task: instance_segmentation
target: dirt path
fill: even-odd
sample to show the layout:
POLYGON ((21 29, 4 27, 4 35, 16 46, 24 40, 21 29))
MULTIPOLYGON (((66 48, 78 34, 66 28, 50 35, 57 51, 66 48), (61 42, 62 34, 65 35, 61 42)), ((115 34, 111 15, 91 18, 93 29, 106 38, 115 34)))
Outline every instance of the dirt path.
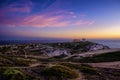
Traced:
POLYGON ((96 63, 86 63, 94 67, 109 68, 111 68, 120 69, 120 61, 117 61, 113 62, 108 62, 96 63))
POLYGON ((33 63, 35 64, 30 64, 29 68, 30 67, 35 67, 40 65, 40 63, 33 63))
POLYGON ((69 55, 70 56, 63 58, 66 59, 67 59, 74 56, 78 56, 75 58, 78 58, 83 57, 81 58, 86 57, 94 57, 92 56, 97 55, 111 52, 120 51, 120 48, 116 48, 114 49, 109 49, 103 50, 91 51, 77 54, 69 55))

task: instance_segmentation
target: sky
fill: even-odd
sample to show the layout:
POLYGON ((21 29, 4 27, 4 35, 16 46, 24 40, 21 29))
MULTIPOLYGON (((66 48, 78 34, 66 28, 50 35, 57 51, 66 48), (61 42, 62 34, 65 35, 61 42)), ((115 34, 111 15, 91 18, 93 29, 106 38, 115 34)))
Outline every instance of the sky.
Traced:
POLYGON ((76 38, 78 39, 82 38, 97 39, 120 39, 120 0, 0 0, 0 40, 12 40, 31 39, 50 39, 48 38, 72 39, 76 38))

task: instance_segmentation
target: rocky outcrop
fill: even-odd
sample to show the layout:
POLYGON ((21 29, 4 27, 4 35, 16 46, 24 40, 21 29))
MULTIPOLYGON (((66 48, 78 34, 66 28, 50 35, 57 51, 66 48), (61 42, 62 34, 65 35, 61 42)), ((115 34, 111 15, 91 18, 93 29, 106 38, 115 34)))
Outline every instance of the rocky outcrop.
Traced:
POLYGON ((95 51, 100 50, 109 49, 109 47, 104 45, 91 42, 85 41, 86 42, 72 43, 73 42, 65 43, 54 43, 50 44, 50 45, 54 45, 50 47, 49 44, 47 44, 49 45, 44 47, 47 48, 43 50, 43 53, 50 57, 55 56, 59 56, 63 54, 66 55, 80 53, 84 52, 95 51))
POLYGON ((57 50, 53 50, 49 53, 46 54, 49 56, 58 56, 64 54, 64 55, 68 55, 67 51, 65 50, 55 49, 57 50))
POLYGON ((88 50, 89 51, 94 51, 98 50, 109 49, 109 47, 107 46, 105 46, 101 44, 92 44, 94 45, 89 45, 86 47, 88 50))

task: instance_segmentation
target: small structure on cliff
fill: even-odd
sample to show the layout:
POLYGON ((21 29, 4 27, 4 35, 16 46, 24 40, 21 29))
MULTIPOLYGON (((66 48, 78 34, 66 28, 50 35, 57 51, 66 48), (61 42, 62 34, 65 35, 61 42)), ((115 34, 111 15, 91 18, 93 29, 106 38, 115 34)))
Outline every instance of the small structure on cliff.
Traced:
POLYGON ((78 43, 76 42, 80 42, 80 39, 74 39, 73 42, 78 43))
POLYGON ((88 41, 84 38, 80 39, 82 40, 78 39, 74 39, 73 42, 78 43, 79 42, 83 42, 88 41))

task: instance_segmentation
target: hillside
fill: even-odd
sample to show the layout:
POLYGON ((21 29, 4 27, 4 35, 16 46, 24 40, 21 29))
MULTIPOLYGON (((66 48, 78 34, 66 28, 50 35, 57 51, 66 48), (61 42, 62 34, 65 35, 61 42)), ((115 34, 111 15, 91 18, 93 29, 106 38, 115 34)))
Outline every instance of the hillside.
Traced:
POLYGON ((0 58, 0 80, 16 80, 17 77, 17 80, 120 80, 120 69, 118 63, 119 65, 120 57, 120 49, 110 49, 107 47, 100 44, 95 43, 91 42, 84 42, 76 43, 71 42, 67 43, 60 43, 32 44, 14 45, 10 45, 1 47, 0 58), (96 46, 94 46, 94 49, 97 49, 92 51, 87 47, 90 46, 93 48, 92 46, 94 45, 98 45, 103 47, 96 48, 96 46), (76 50, 78 52, 72 53, 71 53, 72 50, 76 50), (83 50, 81 49, 85 49, 88 51, 87 52, 83 50), (113 63, 114 65, 111 64, 113 63), (64 55, 63 53, 64 51, 64 55), (92 57, 91 55, 92 53, 92 57))

